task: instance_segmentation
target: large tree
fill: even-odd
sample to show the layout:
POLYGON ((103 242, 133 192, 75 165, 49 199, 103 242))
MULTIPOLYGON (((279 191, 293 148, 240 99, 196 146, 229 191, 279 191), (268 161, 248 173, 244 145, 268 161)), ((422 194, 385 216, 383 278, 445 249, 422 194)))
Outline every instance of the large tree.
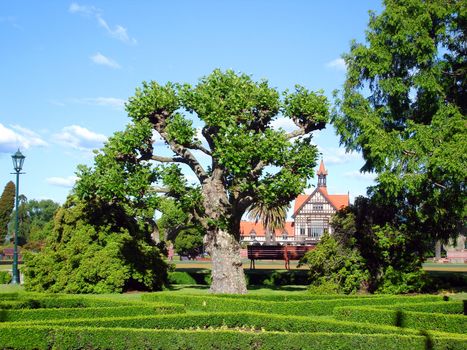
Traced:
POLYGON ((467 202, 465 183, 467 176, 467 96, 466 92, 467 58, 466 33, 467 29, 466 2, 459 0, 386 0, 381 15, 371 14, 365 43, 353 42, 349 53, 344 56, 347 67, 347 75, 344 87, 337 102, 337 109, 332 118, 342 143, 347 149, 361 151, 365 161, 362 171, 378 172, 377 185, 369 191, 371 196, 378 197, 378 202, 387 204, 396 208, 397 225, 410 225, 407 234, 422 234, 426 238, 446 240, 458 234, 465 226, 467 202))
POLYGON ((12 214, 14 206, 15 194, 15 186, 13 182, 9 181, 6 185, 2 194, 0 198, 0 243, 3 242, 8 232, 8 224, 11 218, 11 214, 12 214))
MULTIPOLYGON (((212 280, 211 291, 215 293, 246 293, 246 285, 239 250, 239 227, 242 216, 253 203, 260 202, 270 205, 286 205, 302 191, 313 174, 317 156, 317 149, 311 142, 311 132, 325 127, 328 117, 328 103, 323 95, 298 86, 291 92, 286 91, 281 95, 278 90, 269 86, 267 81, 253 81, 249 76, 229 71, 216 70, 210 75, 201 79, 196 86, 167 83, 162 86, 155 82, 144 83, 128 101, 126 108, 135 128, 142 130, 139 146, 127 146, 134 141, 129 137, 119 145, 116 151, 120 160, 128 165, 151 166, 158 175, 154 178, 146 178, 146 183, 153 183, 155 192, 163 192, 177 200, 177 205, 190 215, 190 220, 201 226, 205 233, 205 247, 212 257, 212 280), (270 123, 278 117, 290 118, 297 127, 292 133, 274 129, 270 123), (152 136, 153 132, 161 137, 173 154, 163 155, 155 151, 152 136), (198 179, 189 184, 182 171, 181 164, 198 179), (199 130, 205 140, 200 139, 199 130)), ((97 177, 96 181, 106 181, 104 175, 97 177)), ((124 181, 119 186, 124 186, 129 181, 124 181)))

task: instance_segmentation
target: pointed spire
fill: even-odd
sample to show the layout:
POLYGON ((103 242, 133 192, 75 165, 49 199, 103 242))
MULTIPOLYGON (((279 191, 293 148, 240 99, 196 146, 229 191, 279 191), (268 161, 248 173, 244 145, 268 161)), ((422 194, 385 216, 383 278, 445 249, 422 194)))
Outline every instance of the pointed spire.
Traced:
POLYGON ((318 177, 318 187, 321 187, 326 188, 326 177, 328 174, 327 170, 325 169, 323 159, 321 159, 321 161, 319 169, 317 173, 318 177))
POLYGON ((319 169, 317 173, 317 175, 322 175, 326 176, 328 173, 326 169, 325 168, 324 163, 322 158, 321 161, 319 169))

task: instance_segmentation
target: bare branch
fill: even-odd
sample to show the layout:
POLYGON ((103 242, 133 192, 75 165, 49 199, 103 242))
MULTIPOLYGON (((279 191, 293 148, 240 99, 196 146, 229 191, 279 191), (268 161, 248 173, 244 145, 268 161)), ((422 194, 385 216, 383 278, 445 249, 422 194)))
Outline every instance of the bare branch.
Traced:
POLYGON ((155 155, 152 155, 151 158, 153 160, 161 162, 173 162, 186 163, 188 162, 184 159, 180 157, 167 157, 155 155))
POLYGON ((205 148, 204 146, 200 145, 194 145, 190 146, 191 149, 195 149, 200 151, 206 154, 207 155, 211 156, 212 155, 211 151, 205 148))
POLYGON ((286 137, 289 140, 295 137, 301 136, 306 134, 306 133, 305 129, 301 127, 302 128, 293 131, 287 134, 286 137))
POLYGON ((447 187, 436 182, 434 182, 434 185, 438 187, 443 189, 447 189, 447 187))
MULTIPOLYGON (((183 158, 183 163, 187 164, 192 170, 198 178, 201 183, 202 183, 209 177, 205 171, 194 155, 189 151, 189 149, 181 145, 170 139, 170 138, 166 131, 167 124, 166 121, 170 114, 166 111, 162 111, 159 113, 154 113, 150 119, 153 124, 154 128, 167 143, 172 151, 180 157, 183 158)), ((168 160, 167 157, 162 157, 166 160, 168 160)))

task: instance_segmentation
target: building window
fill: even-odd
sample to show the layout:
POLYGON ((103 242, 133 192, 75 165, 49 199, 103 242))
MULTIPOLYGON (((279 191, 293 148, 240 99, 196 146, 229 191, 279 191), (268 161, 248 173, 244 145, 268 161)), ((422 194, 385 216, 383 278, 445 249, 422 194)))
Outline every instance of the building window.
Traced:
POLYGON ((283 240, 287 240, 287 233, 283 233, 282 238, 283 240))
POLYGON ((307 233, 308 237, 312 237, 312 228, 310 227, 308 227, 307 233))
POLYGON ((313 204, 313 210, 316 211, 322 211, 323 209, 323 204, 313 204))
POLYGON ((303 236, 305 235, 305 228, 300 228, 300 235, 303 236))
POLYGON ((324 222, 322 221, 312 221, 311 223, 311 227, 309 230, 312 232, 310 233, 312 234, 308 235, 314 239, 318 239, 323 235, 324 229, 324 222))

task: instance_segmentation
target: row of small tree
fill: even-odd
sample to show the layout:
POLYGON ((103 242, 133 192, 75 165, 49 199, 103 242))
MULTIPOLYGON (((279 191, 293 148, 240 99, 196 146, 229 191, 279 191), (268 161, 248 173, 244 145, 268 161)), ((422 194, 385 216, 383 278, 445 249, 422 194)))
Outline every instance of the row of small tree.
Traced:
MULTIPOLYGON (((51 200, 28 200, 24 195, 20 195, 18 199, 19 200, 18 215, 19 221, 18 244, 26 248, 37 249, 44 243, 47 236, 52 230, 54 214, 60 205, 51 200)), ((14 183, 10 181, 6 185, 0 199, 0 242, 8 244, 14 237, 14 230, 16 213, 14 208, 15 200, 15 187, 14 183)))

